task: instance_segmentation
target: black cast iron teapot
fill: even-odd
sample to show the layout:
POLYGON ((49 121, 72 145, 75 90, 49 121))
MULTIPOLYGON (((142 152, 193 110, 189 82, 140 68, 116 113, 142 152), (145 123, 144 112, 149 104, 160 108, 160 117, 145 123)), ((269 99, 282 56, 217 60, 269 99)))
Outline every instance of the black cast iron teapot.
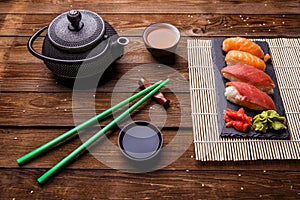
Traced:
POLYGON ((58 77, 74 79, 77 78, 84 78, 104 72, 111 64, 122 56, 124 52, 124 47, 128 44, 129 40, 125 37, 119 37, 117 33, 111 25, 103 20, 98 14, 87 10, 71 10, 60 15, 53 20, 50 25, 42 28, 33 35, 30 38, 27 45, 30 52, 36 57, 43 60, 46 66, 58 77), (41 54, 36 51, 33 47, 33 44, 39 35, 48 28, 48 32, 44 40, 41 54))

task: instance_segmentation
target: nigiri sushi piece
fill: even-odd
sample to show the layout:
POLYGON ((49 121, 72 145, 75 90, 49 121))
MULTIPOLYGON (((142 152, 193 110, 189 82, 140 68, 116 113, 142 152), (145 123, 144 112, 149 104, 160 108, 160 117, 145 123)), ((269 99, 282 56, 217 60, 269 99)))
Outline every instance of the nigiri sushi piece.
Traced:
POLYGON ((270 58, 269 54, 267 54, 265 55, 263 51, 259 45, 252 41, 246 38, 240 37, 232 37, 224 40, 222 46, 223 51, 228 52, 232 50, 237 50, 247 52, 260 58, 268 60, 270 58))
POLYGON ((276 108, 274 102, 271 97, 254 86, 247 83, 241 82, 227 82, 226 85, 225 93, 224 93, 226 97, 229 101, 238 105, 246 107, 255 110, 276 110, 276 108))
POLYGON ((244 64, 256 67, 257 68, 264 71, 266 67, 266 66, 265 62, 256 56, 253 55, 249 53, 237 50, 232 50, 228 52, 225 57, 225 60, 228 66, 239 64, 244 64))
POLYGON ((263 71, 256 68, 252 66, 237 64, 238 65, 228 66, 226 67, 221 70, 222 73, 225 78, 231 81, 235 81, 244 82, 248 83, 269 94, 273 94, 275 85, 273 81, 270 76, 263 71))

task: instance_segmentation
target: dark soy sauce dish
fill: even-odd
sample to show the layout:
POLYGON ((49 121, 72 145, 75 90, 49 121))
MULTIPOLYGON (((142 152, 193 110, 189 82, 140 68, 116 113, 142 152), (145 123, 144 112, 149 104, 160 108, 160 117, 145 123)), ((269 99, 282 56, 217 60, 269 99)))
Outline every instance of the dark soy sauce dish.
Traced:
POLYGON ((145 161, 155 157, 159 152, 162 146, 163 142, 163 138, 161 133, 159 129, 154 125, 148 122, 144 121, 138 121, 131 123, 126 126, 121 130, 119 135, 118 142, 121 152, 128 158, 135 161, 145 161))

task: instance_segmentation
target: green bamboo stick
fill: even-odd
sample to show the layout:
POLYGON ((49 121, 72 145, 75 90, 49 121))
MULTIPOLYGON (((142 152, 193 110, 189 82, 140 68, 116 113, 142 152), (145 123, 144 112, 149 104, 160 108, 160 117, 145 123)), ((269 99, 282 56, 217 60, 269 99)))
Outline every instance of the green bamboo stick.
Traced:
POLYGON ((129 108, 103 128, 93 136, 63 159, 54 166, 40 177, 36 180, 41 184, 43 184, 53 176, 65 167, 72 161, 89 146, 95 142, 98 138, 104 134, 113 127, 120 121, 139 106, 147 100, 157 92, 166 84, 170 81, 167 79, 154 89, 138 101, 129 108))
POLYGON ((112 113, 114 111, 121 107, 138 98, 152 90, 154 88, 158 86, 162 81, 158 81, 158 82, 147 88, 137 93, 125 100, 117 104, 110 108, 95 116, 75 127, 59 136, 48 142, 39 147, 27 154, 26 154, 18 159, 17 160, 18 165, 22 165, 26 163, 44 153, 54 146, 70 137, 76 133, 80 130, 89 126, 101 119, 112 113))

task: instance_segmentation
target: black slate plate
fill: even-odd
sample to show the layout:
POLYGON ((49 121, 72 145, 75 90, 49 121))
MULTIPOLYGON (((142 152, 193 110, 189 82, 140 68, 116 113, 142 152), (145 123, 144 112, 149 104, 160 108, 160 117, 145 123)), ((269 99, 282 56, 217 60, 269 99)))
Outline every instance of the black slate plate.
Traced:
MULTIPOLYGON (((214 66, 214 73, 218 75, 215 77, 216 87, 218 99, 218 111, 219 115, 218 116, 219 125, 221 131, 220 136, 223 137, 246 138, 272 139, 283 139, 287 140, 290 139, 290 134, 288 128, 284 131, 276 132, 269 132, 265 133, 255 132, 253 129, 246 133, 238 131, 233 128, 227 128, 224 121, 223 116, 224 109, 228 108, 234 110, 238 110, 241 106, 232 103, 226 100, 224 95, 225 89, 225 84, 228 80, 224 78, 221 74, 221 69, 226 66, 225 59, 226 52, 222 51, 222 44, 224 39, 217 39, 212 41, 212 47, 214 66)), ((278 85, 274 69, 271 61, 272 57, 267 63, 267 66, 265 71, 272 79, 275 84, 274 93, 271 97, 275 104, 277 111, 280 115, 285 116, 285 113, 282 101, 278 87, 278 85)), ((265 53, 269 53, 269 48, 268 43, 259 41, 255 42, 260 46, 265 53)), ((244 108, 247 115, 253 117, 257 114, 261 113, 263 111, 255 111, 250 109, 244 108)))

